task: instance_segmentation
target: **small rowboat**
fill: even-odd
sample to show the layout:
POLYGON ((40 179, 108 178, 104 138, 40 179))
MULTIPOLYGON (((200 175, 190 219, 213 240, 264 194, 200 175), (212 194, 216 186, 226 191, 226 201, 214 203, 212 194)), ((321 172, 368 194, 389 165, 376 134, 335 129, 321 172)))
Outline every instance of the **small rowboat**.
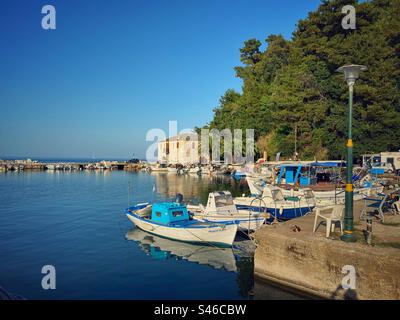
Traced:
POLYGON ((239 224, 235 221, 221 221, 215 222, 194 220, 190 218, 186 205, 174 202, 164 202, 162 203, 156 203, 152 205, 148 203, 138 204, 128 208, 125 211, 128 218, 131 221, 139 228, 153 234, 171 239, 188 242, 212 244, 226 246, 232 246, 239 224))

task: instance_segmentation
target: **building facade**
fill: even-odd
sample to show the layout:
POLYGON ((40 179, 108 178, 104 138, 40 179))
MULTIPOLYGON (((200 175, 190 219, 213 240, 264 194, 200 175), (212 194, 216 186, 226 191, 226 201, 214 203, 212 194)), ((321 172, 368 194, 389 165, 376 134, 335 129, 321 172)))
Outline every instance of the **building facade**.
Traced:
POLYGON ((184 165, 197 164, 200 162, 199 149, 199 139, 197 133, 182 133, 163 141, 158 143, 158 163, 175 164, 180 164, 184 165))

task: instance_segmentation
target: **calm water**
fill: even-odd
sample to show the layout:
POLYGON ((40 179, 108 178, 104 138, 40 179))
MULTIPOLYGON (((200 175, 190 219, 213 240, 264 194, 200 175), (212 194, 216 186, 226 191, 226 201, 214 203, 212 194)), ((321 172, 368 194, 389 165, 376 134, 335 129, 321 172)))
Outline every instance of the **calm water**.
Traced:
MULTIPOLYGON (((130 203, 171 199, 178 193, 182 193, 186 199, 205 203, 209 192, 215 190, 231 190, 236 196, 248 190, 244 181, 235 181, 229 178, 211 178, 158 173, 153 174, 118 171, 106 172, 40 172, 0 173, 0 286, 14 294, 18 294, 28 299, 249 299, 249 291, 253 289, 253 258, 243 248, 244 241, 240 242, 235 250, 198 246, 171 241, 153 236, 134 228, 124 215, 123 209, 130 203), (43 290, 41 286, 42 275, 41 270, 43 265, 54 265, 57 272, 57 290, 43 290)), ((297 298, 293 295, 266 286, 267 298, 297 298)))

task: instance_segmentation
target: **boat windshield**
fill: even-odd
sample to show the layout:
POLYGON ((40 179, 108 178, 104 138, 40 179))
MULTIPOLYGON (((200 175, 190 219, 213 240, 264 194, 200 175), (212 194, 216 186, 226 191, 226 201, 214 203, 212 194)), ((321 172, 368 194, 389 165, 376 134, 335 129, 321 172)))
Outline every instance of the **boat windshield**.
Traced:
POLYGON ((234 205, 233 200, 231 195, 219 195, 215 197, 215 201, 216 207, 223 207, 231 205, 234 205))
POLYGON ((173 211, 172 213, 173 217, 179 217, 183 216, 183 211, 173 211))
POLYGON ((283 201, 284 199, 283 195, 281 191, 282 190, 272 190, 271 193, 272 193, 272 197, 274 201, 283 201))
POLYGON ((307 190, 309 189, 303 191, 304 195, 304 196, 306 199, 310 199, 314 198, 314 194, 313 194, 312 190, 307 190))

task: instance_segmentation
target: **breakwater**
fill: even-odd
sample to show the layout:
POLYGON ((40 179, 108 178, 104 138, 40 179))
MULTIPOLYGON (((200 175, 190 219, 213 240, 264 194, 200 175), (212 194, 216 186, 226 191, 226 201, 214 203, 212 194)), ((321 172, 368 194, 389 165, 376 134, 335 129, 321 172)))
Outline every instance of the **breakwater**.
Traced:
POLYGON ((331 233, 330 237, 326 238, 323 226, 313 233, 314 213, 305 216, 286 223, 275 225, 265 225, 254 234, 257 245, 254 260, 255 277, 319 297, 330 299, 383 299, 396 300, 400 299, 400 279, 396 276, 400 260, 400 252, 399 248, 400 240, 400 215, 394 215, 385 217, 385 224, 376 222, 373 223, 373 242, 371 246, 366 243, 365 236, 366 222, 360 220, 360 214, 363 208, 363 202, 358 200, 354 203, 355 233, 358 239, 357 243, 347 243, 339 240, 340 233, 331 233), (343 281, 350 267, 355 271, 354 288, 343 288, 343 281), (294 226, 298 227, 294 233, 294 226))
POLYGON ((120 170, 133 171, 146 170, 147 164, 143 162, 133 163, 127 162, 115 161, 85 162, 44 162, 34 161, 29 159, 27 160, 0 160, 0 172, 17 171, 42 171, 46 170, 53 171, 57 170, 60 171, 71 171, 94 170, 120 170))

